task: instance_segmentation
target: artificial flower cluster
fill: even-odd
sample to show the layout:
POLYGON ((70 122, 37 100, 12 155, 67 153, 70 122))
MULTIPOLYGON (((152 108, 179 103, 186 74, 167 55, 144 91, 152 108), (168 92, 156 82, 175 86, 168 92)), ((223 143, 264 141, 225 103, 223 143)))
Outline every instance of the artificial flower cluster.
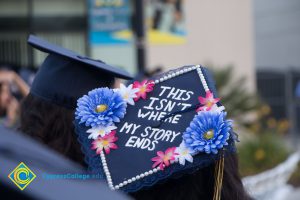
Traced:
POLYGON ((137 81, 127 87, 121 83, 120 88, 116 89, 102 88, 98 88, 91 91, 86 95, 78 99, 77 106, 75 114, 75 118, 79 121, 80 124, 84 123, 84 125, 91 128, 86 131, 89 133, 88 139, 93 139, 92 146, 91 148, 96 150, 96 153, 99 154, 104 150, 106 154, 110 154, 110 149, 116 149, 119 147, 114 143, 119 139, 116 135, 116 128, 115 123, 118 123, 125 116, 126 112, 127 104, 134 105, 134 102, 141 98, 146 99, 147 93, 153 90, 154 82, 146 80, 140 83, 137 81))
POLYGON ((180 147, 174 147, 168 148, 165 152, 159 151, 157 152, 157 156, 151 159, 154 163, 152 167, 154 168, 158 166, 162 170, 166 167, 173 163, 178 162, 182 165, 185 165, 187 161, 191 163, 193 162, 193 156, 199 153, 204 152, 208 154, 217 154, 219 150, 228 145, 227 141, 230 135, 230 131, 232 127, 232 120, 226 120, 226 112, 223 112, 224 107, 219 107, 215 104, 221 100, 218 98, 214 98, 213 94, 210 90, 206 92, 206 97, 199 97, 200 106, 197 110, 197 114, 194 118, 190 125, 182 135, 183 140, 179 146, 180 147))
MULTIPOLYGON (((147 98, 147 93, 152 91, 154 86, 154 81, 145 81, 141 82, 135 82, 128 86, 121 84, 119 89, 99 88, 91 91, 78 100, 77 107, 75 114, 79 123, 83 123, 89 128, 86 133, 89 133, 88 139, 93 139, 92 147, 99 155, 103 150, 108 155, 111 149, 116 149, 119 147, 114 143, 119 139, 116 135, 116 128, 115 123, 119 123, 126 113, 127 104, 134 105, 137 100, 147 98)), ((229 134, 232 124, 232 120, 225 120, 226 112, 222 112, 225 107, 218 107, 217 104, 220 100, 219 98, 214 98, 212 91, 207 91, 205 97, 198 97, 200 105, 197 109, 197 113, 190 125, 183 134, 183 140, 178 147, 171 147, 164 151, 158 151, 156 157, 152 158, 153 164, 153 168, 159 167, 161 170, 173 163, 178 162, 182 165, 186 165, 186 161, 193 163, 193 156, 201 152, 217 154, 219 149, 221 149, 228 144, 229 134)))

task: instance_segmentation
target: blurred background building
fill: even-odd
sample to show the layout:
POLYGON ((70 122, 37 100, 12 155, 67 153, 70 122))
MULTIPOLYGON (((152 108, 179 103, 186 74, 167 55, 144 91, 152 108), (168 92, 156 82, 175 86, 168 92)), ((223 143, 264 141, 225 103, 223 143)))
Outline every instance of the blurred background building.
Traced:
POLYGON ((300 92, 300 74, 299 70, 300 56, 300 25, 298 21, 300 17, 300 2, 296 0, 285 1, 281 0, 231 0, 224 2, 218 2, 203 0, 144 0, 143 27, 138 24, 136 1, 129 0, 0 0, 0 63, 23 67, 38 67, 45 55, 29 47, 26 42, 28 35, 32 33, 77 52, 88 55, 96 59, 102 59, 109 63, 126 69, 134 74, 141 70, 151 70, 158 67, 167 69, 184 65, 201 63, 209 67, 220 68, 231 64, 234 68, 234 77, 244 76, 248 91, 253 91, 257 89, 262 98, 271 106, 275 119, 288 118, 291 122, 291 133, 300 132, 300 106, 299 102, 300 92), (138 29, 148 27, 144 34, 149 38, 136 40, 138 29), (142 54, 137 54, 137 45, 142 45, 143 50, 142 54), (142 55, 144 64, 139 60, 142 55))
POLYGON ((86 1, 82 0, 55 0, 51 1, 41 0, 0 0, 0 32, 1 30, 0 42, 1 48, 0 61, 6 63, 23 66, 32 66, 37 67, 44 58, 27 45, 27 38, 30 33, 33 33, 61 45, 79 52, 82 53, 87 53, 86 35, 87 31, 87 19, 86 1))
MULTIPOLYGON (((38 66, 43 57, 37 51, 32 55, 31 49, 26 44, 26 39, 29 33, 33 33, 49 40, 78 52, 88 54, 94 58, 100 58, 111 64, 118 65, 127 69, 134 73, 138 69, 136 61, 135 46, 134 40, 124 44, 94 44, 95 42, 88 39, 89 25, 89 16, 93 11, 88 5, 93 1, 81 0, 54 0, 50 1, 42 0, 0 0, 0 45, 1 52, 0 57, 0 61, 25 66, 38 66)), ((185 42, 170 44, 147 44, 147 68, 162 66, 166 68, 175 67, 190 64, 207 63, 211 63, 216 66, 222 66, 230 64, 235 65, 235 74, 242 74, 248 77, 248 84, 250 88, 254 88, 254 69, 253 28, 252 8, 250 0, 241 1, 235 0, 228 2, 213 2, 201 0, 190 0, 188 1, 181 1, 181 6, 184 11, 183 15, 185 22, 184 26, 186 31, 185 42)), ((133 2, 129 2, 131 16, 134 12, 133 2)), ((94 0, 95 4, 105 2, 94 0)))
POLYGON ((299 103, 300 91, 300 27, 299 18, 300 20, 300 2, 297 0, 291 0, 287 1, 281 0, 254 0, 255 38, 255 64, 257 71, 257 87, 260 94, 268 103, 272 108, 274 116, 278 119, 283 118, 288 118, 291 122, 291 132, 295 133, 299 133, 300 129, 300 105, 299 103))

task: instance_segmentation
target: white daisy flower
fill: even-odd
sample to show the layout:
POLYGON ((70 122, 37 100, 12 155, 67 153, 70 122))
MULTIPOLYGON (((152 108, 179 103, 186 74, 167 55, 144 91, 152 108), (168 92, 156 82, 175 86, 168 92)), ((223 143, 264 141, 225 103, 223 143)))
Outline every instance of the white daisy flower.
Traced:
POLYGON ((225 107, 224 106, 220 106, 220 107, 215 104, 216 105, 213 105, 210 111, 213 111, 219 113, 225 110, 225 107))
POLYGON ((187 161, 192 163, 193 162, 192 151, 185 146, 184 142, 182 142, 179 147, 176 147, 175 153, 177 153, 177 155, 175 157, 176 161, 180 163, 181 165, 185 165, 185 161, 187 160, 187 161))
POLYGON ((133 88, 133 85, 131 84, 127 87, 123 84, 121 82, 120 87, 118 90, 123 98, 128 104, 133 105, 134 105, 134 98, 138 97, 137 96, 136 94, 139 90, 139 88, 133 88))
POLYGON ((87 130, 87 133, 90 133, 90 136, 89 134, 88 139, 95 139, 93 140, 97 139, 100 135, 102 137, 109 133, 113 130, 117 128, 116 126, 112 125, 110 126, 105 127, 103 126, 98 126, 87 130))

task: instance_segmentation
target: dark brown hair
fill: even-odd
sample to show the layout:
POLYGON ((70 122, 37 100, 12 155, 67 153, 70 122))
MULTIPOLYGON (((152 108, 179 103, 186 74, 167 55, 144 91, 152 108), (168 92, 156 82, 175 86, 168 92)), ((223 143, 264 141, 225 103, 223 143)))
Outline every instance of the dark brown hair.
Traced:
POLYGON ((74 130, 73 122, 74 118, 74 110, 61 107, 51 103, 29 94, 22 102, 21 107, 21 120, 20 131, 45 144, 51 148, 66 156, 74 161, 79 163, 83 165, 84 163, 83 158, 83 154, 80 149, 80 145, 77 140, 74 130))
MULTIPOLYGON (((214 192, 214 173, 215 165, 213 164, 211 165, 200 169, 194 173, 185 175, 177 179, 171 179, 166 182, 162 184, 157 184, 148 189, 141 190, 137 192, 130 194, 132 196, 136 199, 145 200, 179 200, 183 199, 192 200, 212 200, 214 192)), ((242 184, 238 171, 238 165, 237 156, 234 154, 230 155, 226 155, 225 160, 223 183, 222 187, 221 200, 246 200, 251 199, 245 191, 242 184)))
MULTIPOLYGON (((76 162, 85 166, 84 157, 79 143, 77 140, 77 135, 75 134, 73 122, 75 109, 73 108, 66 108, 54 103, 56 101, 47 101, 31 93, 22 101, 21 106, 20 125, 19 130, 25 134, 28 135, 69 158, 76 162)), ((103 72, 100 77, 93 77, 91 74, 91 84, 87 83, 82 83, 82 87, 77 89, 82 92, 82 96, 90 90, 94 89, 92 86, 97 78, 97 87, 109 87, 113 86, 115 80, 113 76, 105 72, 103 72)), ((44 83, 44 88, 49 84, 49 86, 57 83, 52 83, 48 83, 44 83)), ((72 99, 72 103, 76 102, 77 99, 72 99)))

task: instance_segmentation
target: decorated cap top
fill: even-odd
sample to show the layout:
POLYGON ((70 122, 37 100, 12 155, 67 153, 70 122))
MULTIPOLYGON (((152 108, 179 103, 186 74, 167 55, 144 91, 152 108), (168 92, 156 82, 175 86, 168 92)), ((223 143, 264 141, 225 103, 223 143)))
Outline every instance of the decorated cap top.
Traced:
POLYGON ((120 189, 127 192, 133 192, 145 187, 149 187, 165 179, 199 169, 220 159, 224 155, 224 151, 232 151, 234 147, 234 138, 232 132, 232 121, 227 119, 224 109, 216 95, 212 78, 204 67, 198 66, 189 66, 176 70, 171 71, 157 78, 134 83, 128 86, 122 85, 118 89, 98 88, 91 91, 78 100, 75 119, 76 131, 83 148, 90 169, 95 173, 102 174, 111 189, 120 189))

